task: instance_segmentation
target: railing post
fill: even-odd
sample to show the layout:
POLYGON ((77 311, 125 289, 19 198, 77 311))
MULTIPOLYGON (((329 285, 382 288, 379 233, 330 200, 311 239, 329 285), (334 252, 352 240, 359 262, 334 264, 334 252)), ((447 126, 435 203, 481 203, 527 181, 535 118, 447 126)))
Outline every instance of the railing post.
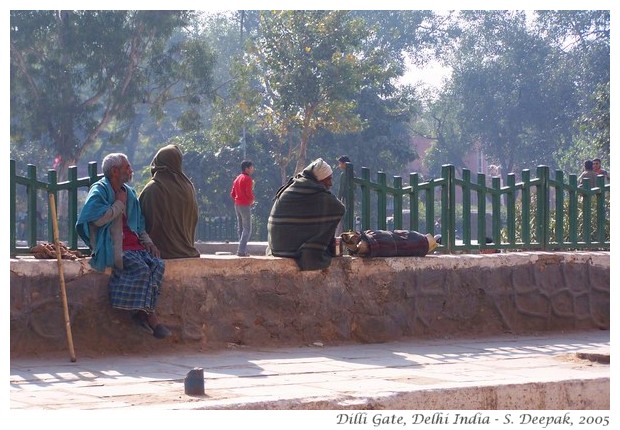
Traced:
POLYGON ((482 173, 478 173, 477 178, 477 184, 479 188, 477 195, 478 197, 478 203, 477 226, 478 230, 477 239, 479 249, 484 249, 486 246, 486 176, 482 173))
POLYGON ((507 176, 507 185, 508 189, 506 201, 507 203, 507 230, 508 242, 512 245, 516 245, 516 177, 514 173, 509 173, 507 176))
POLYGON ((345 191, 345 214, 343 222, 343 231, 354 230, 355 197, 354 189, 355 190, 353 163, 347 162, 346 167, 344 172, 346 179, 347 188, 345 191))
POLYGON ((455 166, 451 165, 442 165, 442 174, 443 184, 441 190, 442 199, 441 218, 441 224, 442 244, 446 243, 448 252, 453 252, 455 248, 456 211, 455 188, 455 166), (444 242, 444 236, 447 240, 444 242))
POLYGON ((377 194, 377 214, 378 218, 377 222, 379 230, 386 230, 387 212, 386 208, 387 204, 386 192, 387 186, 387 180, 385 172, 378 172, 377 176, 379 188, 377 194))
POLYGON ((403 218, 402 214, 403 210, 402 195, 402 177, 396 175, 393 179, 393 185, 395 190, 393 195, 394 209, 394 229, 403 229, 403 218))
POLYGON ((425 210, 425 218, 426 226, 424 231, 433 231, 434 228, 435 216, 434 206, 435 202, 435 189, 433 185, 435 181, 431 180, 429 182, 430 186, 425 188, 425 201, 426 205, 425 210))
POLYGON ((601 246, 605 243, 605 226, 606 212, 605 208, 606 204, 606 200, 605 196, 606 192, 605 185, 605 180, 604 176, 600 175, 596 179, 598 187, 600 191, 596 196, 597 218, 597 240, 601 246))
POLYGON ((409 182, 411 190, 409 194, 409 207, 410 211, 409 230, 415 231, 419 231, 419 186, 418 188, 419 180, 419 173, 411 173, 410 175, 409 182))
POLYGON ((97 172, 97 162, 93 161, 92 161, 88 163, 89 186, 90 187, 91 186, 100 179, 97 172))
POLYGON ((466 245, 471 245, 471 176, 471 171, 468 169, 463 169, 462 176, 462 180, 463 184, 462 189, 463 211, 463 243, 466 245))
POLYGON ((28 201, 28 222, 29 226, 28 245, 30 247, 36 245, 37 241, 38 219, 37 206, 37 179, 36 166, 29 164, 27 166, 28 183, 27 187, 28 201))
MULTIPOLYGON (((232 239, 237 237, 235 233, 235 224, 233 221, 234 218, 232 217, 227 217, 228 221, 228 226, 229 226, 228 230, 228 234, 226 238, 223 240, 227 240, 232 239)), ((239 240, 240 238, 236 239, 239 240)))
POLYGON ((16 239, 17 241, 16 232, 17 227, 16 206, 16 202, 17 196, 16 187, 17 183, 16 176, 16 165, 15 160, 10 159, 10 164, 10 256, 13 257, 16 255, 16 239))
POLYGON ((523 184, 522 195, 522 242, 527 246, 531 244, 530 223, 530 194, 531 196, 530 187, 530 169, 522 170, 522 180, 523 184))
POLYGON ((492 183, 493 194, 492 197, 492 238, 495 246, 500 245, 501 243, 501 177, 494 177, 491 179, 492 183))
POLYGON ((72 249, 77 249, 77 233, 75 229, 75 225, 77 221, 78 203, 78 177, 77 166, 70 166, 68 169, 68 178, 67 201, 68 207, 67 216, 68 238, 68 246, 72 249))
MULTIPOLYGON (((55 202, 58 202, 58 182, 57 171, 49 168, 48 173, 48 187, 47 191, 45 195, 47 201, 49 202, 49 194, 53 194, 55 202)), ((48 242, 54 243, 53 226, 53 219, 52 209, 48 202, 48 223, 48 242)), ((57 209, 57 215, 61 212, 57 209)))
POLYGON ((367 230, 371 228, 370 223, 370 170, 366 167, 361 167, 362 179, 361 189, 362 199, 362 207, 361 211, 362 223, 362 230, 367 230))
POLYGON ((583 189, 582 198, 583 204, 582 211, 583 233, 583 242, 588 245, 591 243, 591 229, 592 213, 591 208, 592 194, 590 186, 590 181, 583 181, 583 189))
POLYGON ((563 246, 564 242, 564 221, 565 217, 564 208, 564 178, 563 171, 559 170, 555 170, 555 179, 556 185, 555 190, 555 217, 556 221, 555 226, 555 240, 559 246, 563 246))
POLYGON ((569 214, 568 212, 569 220, 569 242, 576 247, 578 240, 578 191, 577 176, 572 173, 569 177, 569 214))
POLYGON ((541 165, 537 167, 538 186, 537 187, 537 235, 544 251, 549 249, 549 167, 547 166, 541 165))

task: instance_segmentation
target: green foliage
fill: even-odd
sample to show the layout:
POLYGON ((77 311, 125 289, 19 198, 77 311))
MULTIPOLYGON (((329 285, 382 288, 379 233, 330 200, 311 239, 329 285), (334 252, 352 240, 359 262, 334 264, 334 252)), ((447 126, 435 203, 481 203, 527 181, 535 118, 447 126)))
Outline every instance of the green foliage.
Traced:
POLYGON ((584 161, 592 159, 599 155, 599 151, 589 141, 585 140, 581 136, 577 136, 571 145, 565 148, 558 149, 554 155, 555 161, 558 166, 558 168, 566 172, 579 175, 584 169, 584 161))
POLYGON ((389 56, 393 64, 400 64, 404 54, 408 54, 415 65, 423 65, 429 61, 443 56, 453 40, 461 35, 461 29, 453 18, 453 12, 441 13, 430 10, 364 10, 362 11, 351 11, 354 15, 362 18, 371 29, 373 36, 370 41, 382 49, 384 55, 389 56))
POLYGON ((262 129, 277 137, 279 142, 286 142, 293 130, 299 130, 300 136, 299 146, 296 150, 296 172, 305 166, 309 142, 319 129, 339 134, 361 131, 364 125, 356 111, 358 93, 365 86, 376 86, 377 82, 395 77, 396 70, 390 67, 386 68, 386 60, 380 51, 365 49, 364 41, 370 36, 364 21, 345 11, 265 11, 259 13, 260 31, 252 41, 248 65, 255 69, 261 95, 258 104, 253 106, 257 122, 262 129))
MULTIPOLYGON (((568 167, 567 159, 581 153, 582 142, 587 141, 603 156, 607 154, 609 119, 604 90, 609 83, 609 11, 540 11, 527 15, 522 11, 464 11, 460 13, 462 35, 454 41, 454 51, 446 60, 452 67, 452 77, 437 100, 430 103, 422 124, 416 127, 436 139, 424 163, 435 168, 444 162, 460 166, 464 155, 480 149, 488 162, 500 164, 505 173, 540 164, 556 167, 568 167), (598 87, 597 100, 590 97, 598 87)), ((583 163, 582 157, 569 171, 583 163)))
POLYGON ((205 46, 188 41, 180 31, 187 25, 194 13, 187 11, 11 11, 11 145, 30 145, 33 141, 62 157, 61 169, 77 162, 105 131, 111 142, 125 140, 132 132, 132 124, 140 108, 147 105, 154 118, 161 120, 170 113, 164 110, 170 99, 183 100, 188 110, 179 115, 183 127, 197 127, 198 104, 211 92, 211 79, 212 55, 205 46), (114 122, 117 126, 112 130, 108 129, 114 122))
POLYGON ((458 116, 462 109, 459 98, 452 85, 449 85, 440 95, 438 99, 429 101, 424 115, 426 124, 424 126, 430 130, 425 133, 417 133, 424 136, 430 133, 433 141, 426 154, 421 154, 428 171, 440 172, 443 164, 453 164, 457 166, 465 166, 465 159, 467 155, 476 149, 476 148, 463 131, 458 116))
POLYGON ((591 142, 593 151, 599 151, 599 155, 608 159, 610 151, 610 83, 608 81, 599 85, 592 97, 594 104, 592 111, 583 114, 578 121, 580 132, 591 142))
POLYGON ((411 131, 409 124, 412 118, 420 113, 421 107, 416 99, 417 95, 408 88, 390 97, 380 97, 375 90, 370 88, 362 91, 358 97, 356 113, 364 120, 365 126, 364 130, 355 133, 337 134, 326 132, 318 133, 315 140, 317 146, 322 152, 315 150, 317 156, 322 154, 329 159, 334 160, 342 154, 348 154, 356 168, 367 167, 373 172, 383 171, 389 173, 400 172, 404 164, 414 160, 418 157, 411 143, 411 131))
POLYGON ((454 70, 453 81, 462 110, 459 114, 459 123, 465 135, 471 140, 480 142, 481 148, 490 159, 499 161, 508 171, 538 164, 551 159, 552 149, 559 130, 564 130, 568 124, 560 122, 568 104, 572 103, 568 81, 554 79, 553 68, 553 53, 537 34, 528 33, 523 14, 483 13, 468 15, 471 19, 466 35, 458 53, 460 65, 454 70))
POLYGON ((555 154, 555 160, 561 170, 578 174, 584 169, 583 164, 585 160, 591 160, 595 158, 600 158, 603 160, 609 160, 610 152, 610 105, 609 82, 598 86, 596 92, 591 96, 594 101, 594 106, 592 111, 584 113, 577 121, 579 128, 571 145, 566 145, 557 150, 555 154))

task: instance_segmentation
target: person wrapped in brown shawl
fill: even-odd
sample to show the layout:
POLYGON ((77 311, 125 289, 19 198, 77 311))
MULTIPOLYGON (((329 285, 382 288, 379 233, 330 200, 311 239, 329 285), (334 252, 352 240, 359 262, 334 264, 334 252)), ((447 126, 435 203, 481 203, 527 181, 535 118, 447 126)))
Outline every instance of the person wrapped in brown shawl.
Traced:
POLYGON ((198 210, 194 186, 187 176, 182 172, 182 162, 183 154, 176 145, 170 144, 160 149, 156 154, 151 163, 151 171, 152 177, 140 194, 139 199, 145 222, 146 230, 160 251, 163 259, 179 258, 199 257, 200 253, 194 246, 195 231, 198 219, 198 210))

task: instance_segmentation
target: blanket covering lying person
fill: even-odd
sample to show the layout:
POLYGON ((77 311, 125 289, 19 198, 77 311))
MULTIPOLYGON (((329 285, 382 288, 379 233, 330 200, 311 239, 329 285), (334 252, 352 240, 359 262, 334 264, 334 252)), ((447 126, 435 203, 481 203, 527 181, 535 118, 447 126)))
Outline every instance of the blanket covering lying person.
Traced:
POLYGON ((273 256, 294 258, 302 271, 323 269, 329 267, 334 254, 335 230, 345 211, 344 205, 313 175, 312 163, 277 191, 268 221, 268 254, 273 256))
POLYGON ((424 256, 431 252, 437 247, 437 243, 434 237, 429 234, 425 235, 415 231, 401 230, 388 231, 380 230, 367 230, 361 233, 355 232, 348 232, 342 233, 341 238, 351 255, 356 255, 366 257, 424 256))

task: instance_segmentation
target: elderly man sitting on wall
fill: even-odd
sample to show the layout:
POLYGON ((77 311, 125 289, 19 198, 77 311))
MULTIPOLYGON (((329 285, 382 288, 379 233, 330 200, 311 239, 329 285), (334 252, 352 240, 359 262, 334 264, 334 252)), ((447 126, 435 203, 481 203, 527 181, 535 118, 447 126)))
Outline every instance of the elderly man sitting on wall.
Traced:
POLYGON ((91 266, 96 270, 103 271, 107 268, 112 268, 108 285, 110 302, 113 308, 131 311, 134 322, 143 330, 159 339, 167 338, 171 333, 167 327, 159 323, 155 310, 165 269, 165 263, 160 257, 160 252, 145 230, 145 222, 135 190, 128 185, 133 175, 133 170, 127 156, 121 153, 108 154, 103 160, 102 165, 104 177, 92 185, 77 221, 76 230, 80 237, 92 250, 91 266))
POLYGON ((329 190, 332 185, 332 169, 323 159, 319 158, 306 167, 303 171, 289 180, 287 184, 280 188, 276 194, 268 222, 268 250, 266 254, 281 257, 294 258, 301 270, 316 270, 329 267, 331 259, 334 255, 335 230, 345 211, 345 207, 329 190))

